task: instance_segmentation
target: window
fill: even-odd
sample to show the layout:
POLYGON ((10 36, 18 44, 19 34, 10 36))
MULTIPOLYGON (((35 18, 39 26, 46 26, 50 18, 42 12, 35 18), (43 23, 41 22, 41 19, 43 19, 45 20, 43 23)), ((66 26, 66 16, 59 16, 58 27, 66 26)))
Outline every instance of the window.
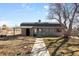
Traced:
POLYGON ((34 29, 35 34, 37 31, 37 29, 34 29))
POLYGON ((41 32, 43 30, 39 28, 37 30, 41 32))
POLYGON ((61 32, 61 29, 56 29, 56 32, 61 32))
POLYGON ((39 31, 42 31, 40 28, 39 31))

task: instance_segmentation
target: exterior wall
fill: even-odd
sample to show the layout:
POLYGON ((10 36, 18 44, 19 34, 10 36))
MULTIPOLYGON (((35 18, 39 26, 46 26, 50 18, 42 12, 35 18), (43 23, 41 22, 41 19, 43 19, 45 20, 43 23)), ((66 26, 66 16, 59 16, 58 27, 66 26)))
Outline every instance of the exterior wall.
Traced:
MULTIPOLYGON (((30 29, 30 36, 58 36, 62 35, 62 29, 61 27, 36 27, 36 26, 28 29, 30 29), (57 29, 60 29, 61 31, 61 32, 57 32, 57 29)), ((22 35, 26 35, 26 28, 22 28, 21 31, 22 29, 22 35)))
POLYGON ((58 36, 62 34, 60 32, 56 32, 55 33, 54 28, 45 28, 47 29, 43 28, 42 28, 40 32, 37 33, 39 37, 40 36, 58 36))
POLYGON ((26 36, 26 29, 29 28, 30 30, 30 36, 34 35, 33 34, 33 30, 32 27, 34 26, 21 26, 21 35, 26 36))
POLYGON ((21 31, 22 35, 26 36, 26 28, 22 28, 21 31))
POLYGON ((33 36, 33 28, 30 28, 30 36, 33 36))
MULTIPOLYGON (((22 28, 21 30, 21 34, 25 36, 26 36, 26 29, 28 28, 22 28)), ((29 28, 30 32, 30 36, 33 36, 33 29, 31 28, 29 28)))
POLYGON ((37 29, 36 32, 37 30, 36 35, 39 36, 58 36, 62 35, 62 29, 61 27, 35 27, 33 28, 33 32, 35 35, 34 30, 35 29, 37 29), (57 32, 57 29, 60 29, 61 31, 61 32, 57 32))

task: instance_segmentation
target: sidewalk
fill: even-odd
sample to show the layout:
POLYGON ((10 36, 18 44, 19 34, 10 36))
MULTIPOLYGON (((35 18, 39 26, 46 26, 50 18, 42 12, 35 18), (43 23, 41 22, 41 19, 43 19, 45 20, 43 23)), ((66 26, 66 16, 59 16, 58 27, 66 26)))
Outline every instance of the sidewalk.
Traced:
POLYGON ((36 39, 35 43, 31 52, 31 55, 29 56, 50 56, 50 55, 47 49, 43 40, 43 38, 36 38, 36 39))

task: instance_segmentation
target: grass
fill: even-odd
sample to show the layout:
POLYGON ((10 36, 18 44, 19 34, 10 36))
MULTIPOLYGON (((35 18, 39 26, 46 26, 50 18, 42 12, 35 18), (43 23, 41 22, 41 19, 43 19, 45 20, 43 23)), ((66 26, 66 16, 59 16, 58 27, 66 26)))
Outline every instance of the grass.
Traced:
POLYGON ((50 54, 50 56, 54 50, 56 46, 56 44, 54 44, 55 41, 60 37, 54 37, 54 38, 53 37, 52 38, 45 38, 44 41, 45 42, 47 48, 48 47, 48 50, 50 54), (53 43, 50 46, 49 45, 50 43, 53 43), (49 46, 49 47, 48 46, 49 46))
POLYGON ((0 43, 0 56, 14 56, 18 55, 22 56, 29 55, 31 52, 33 45, 35 41, 35 38, 31 37, 22 37, 23 38, 24 39, 20 39, 18 38, 22 38, 20 37, 17 38, 13 40, 7 40, 5 41, 1 40, 0 43))
MULTIPOLYGON (((79 56, 79 39, 78 38, 76 39, 76 38, 71 39, 67 43, 60 47, 59 50, 57 51, 56 55, 61 56, 64 55, 64 56, 70 56, 73 55, 73 56, 79 56)), ((62 39, 56 42, 56 40, 58 40, 59 37, 56 37, 56 38, 55 37, 53 38, 53 37, 50 39, 50 38, 45 38, 44 41, 45 42, 47 48, 48 47, 48 50, 51 56, 54 51, 61 43, 64 40, 62 39), (49 45, 51 43, 51 45, 49 45), (54 39, 55 38, 55 39, 54 39), (48 46, 49 46, 49 47, 48 46)))
MULTIPOLYGON (((12 38, 8 40, 0 40, 0 56, 27 56, 30 55, 32 49, 35 41, 35 38, 34 37, 23 37, 21 36, 13 39, 12 38)), ((63 54, 64 56, 70 56, 70 55, 79 56, 79 39, 78 38, 77 39, 74 38, 69 40, 67 43, 63 45, 62 47, 60 47, 60 49, 57 51, 57 55, 59 55, 62 56, 63 54)), ((46 37, 44 38, 44 42, 45 42, 47 48, 48 47, 48 48, 50 55, 52 54, 53 51, 60 45, 63 40, 64 39, 57 41, 60 37, 46 37), (50 44, 50 43, 52 43, 50 44), (57 41, 57 42, 56 41, 57 41), (48 46, 49 46, 49 47, 48 46)))

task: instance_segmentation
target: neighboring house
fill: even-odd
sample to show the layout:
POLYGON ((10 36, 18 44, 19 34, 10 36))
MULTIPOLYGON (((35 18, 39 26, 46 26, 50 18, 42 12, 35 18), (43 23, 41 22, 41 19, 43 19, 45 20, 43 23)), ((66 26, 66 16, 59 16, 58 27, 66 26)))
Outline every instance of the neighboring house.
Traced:
POLYGON ((21 31, 22 35, 27 36, 35 36, 39 37, 44 36, 61 36, 63 31, 61 25, 57 23, 51 23, 41 22, 38 22, 34 23, 21 23, 20 27, 21 25, 21 31))

